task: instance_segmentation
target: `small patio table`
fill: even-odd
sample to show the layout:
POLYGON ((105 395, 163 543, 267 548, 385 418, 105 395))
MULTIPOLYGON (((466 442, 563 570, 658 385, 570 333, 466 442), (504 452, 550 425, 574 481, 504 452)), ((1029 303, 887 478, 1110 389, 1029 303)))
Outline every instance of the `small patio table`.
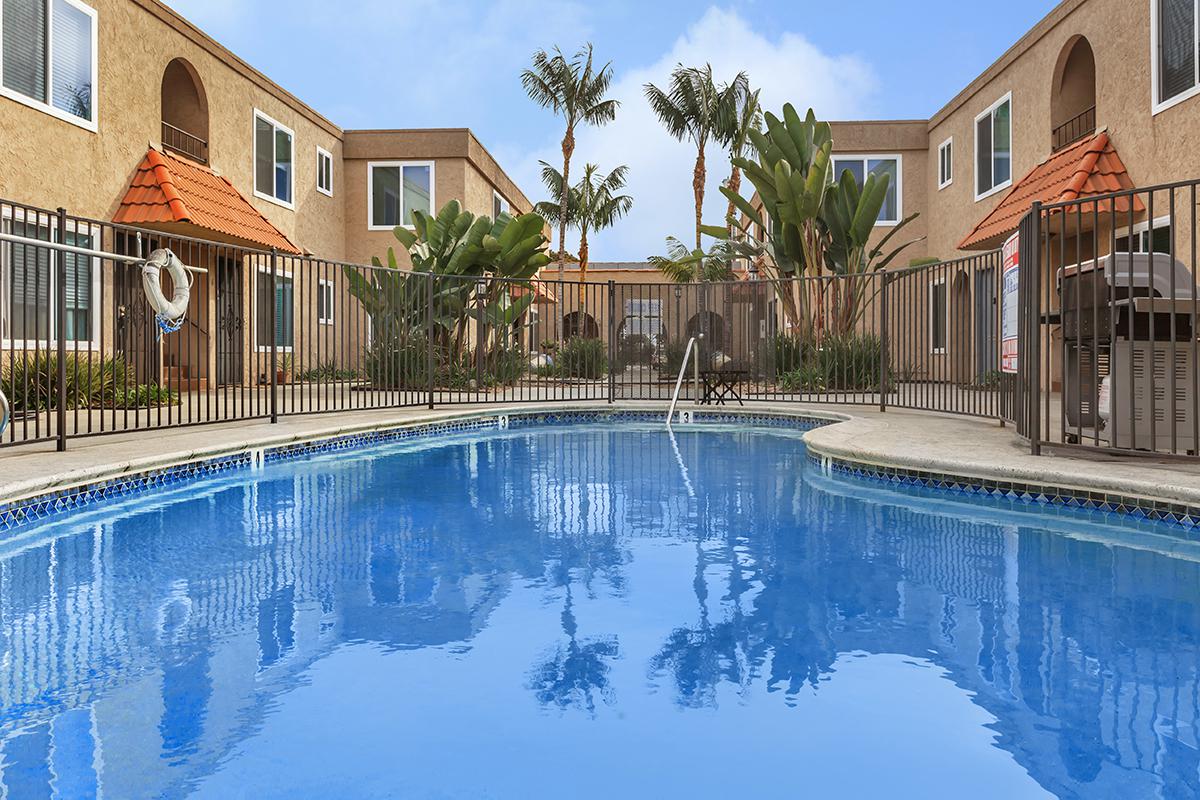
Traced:
POLYGON ((718 370, 701 370, 700 375, 704 385, 701 403, 708 405, 725 405, 727 399, 731 398, 737 401, 739 405, 744 406, 738 387, 749 373, 745 370, 737 370, 722 369, 718 370))

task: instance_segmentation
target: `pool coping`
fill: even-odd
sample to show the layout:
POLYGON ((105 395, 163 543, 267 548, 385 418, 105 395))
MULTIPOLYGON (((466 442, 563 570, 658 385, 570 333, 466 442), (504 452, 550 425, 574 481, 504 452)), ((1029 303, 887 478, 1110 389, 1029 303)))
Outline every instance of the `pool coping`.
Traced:
MULTIPOLYGON (((40 519, 102 500, 235 469, 250 468, 311 453, 357 449, 379 443, 447 432, 502 429, 534 420, 549 424, 626 416, 650 419, 664 415, 666 403, 562 403, 429 411, 399 419, 343 424, 309 431, 256 437, 250 441, 155 455, 29 479, 0 489, 0 531, 10 531, 40 519)), ((1006 467, 948 458, 914 458, 894 449, 854 445, 851 435, 869 434, 874 421, 855 414, 798 406, 769 406, 737 408, 684 408, 697 422, 788 421, 788 427, 802 429, 810 461, 826 472, 893 484, 922 486, 960 494, 984 494, 1017 501, 1093 509, 1168 522, 1190 529, 1200 525, 1200 488, 1157 484, 1136 478, 1123 479, 1063 471, 1061 459, 1033 467, 1006 467)))

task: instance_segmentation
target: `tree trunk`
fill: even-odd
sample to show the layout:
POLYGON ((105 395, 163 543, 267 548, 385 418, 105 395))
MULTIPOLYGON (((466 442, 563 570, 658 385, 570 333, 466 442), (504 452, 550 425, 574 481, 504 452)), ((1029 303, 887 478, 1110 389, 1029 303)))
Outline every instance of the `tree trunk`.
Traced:
MULTIPOLYGON (((741 176, 741 169, 735 165, 731 169, 730 177, 728 183, 728 188, 735 194, 740 192, 741 176)), ((727 229, 728 235, 732 238, 735 227, 734 222, 736 210, 734 202, 730 200, 727 207, 727 229)))
POLYGON ((560 213, 558 267, 558 277, 560 282, 564 280, 565 264, 565 238, 567 226, 569 191, 569 167, 575 144, 573 126, 568 126, 562 142, 562 150, 564 162, 562 174, 562 188, 560 193, 559 206, 560 213))
POLYGON ((587 278, 587 271, 589 260, 588 237, 588 230, 586 224, 581 224, 581 235, 579 252, 580 266, 580 285, 579 289, 581 305, 586 301, 586 288, 584 284, 587 278))
POLYGON ((701 247, 702 210, 703 205, 706 175, 704 144, 702 141, 698 147, 698 152, 694 170, 693 186, 695 201, 695 247, 698 251, 701 247))

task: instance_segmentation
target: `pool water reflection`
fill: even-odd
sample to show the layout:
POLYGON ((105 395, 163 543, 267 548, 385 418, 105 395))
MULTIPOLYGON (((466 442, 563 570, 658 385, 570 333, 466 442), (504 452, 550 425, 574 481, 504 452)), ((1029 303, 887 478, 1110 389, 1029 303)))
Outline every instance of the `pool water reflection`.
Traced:
POLYGON ((896 797, 1192 797, 1200 793, 1197 562, 1106 539, 1101 526, 1079 519, 1018 515, 890 492, 815 474, 794 432, 705 431, 590 425, 447 438, 275 465, 105 507, 43 528, 0 550, 0 780, 9 797, 666 797, 885 796, 896 797))

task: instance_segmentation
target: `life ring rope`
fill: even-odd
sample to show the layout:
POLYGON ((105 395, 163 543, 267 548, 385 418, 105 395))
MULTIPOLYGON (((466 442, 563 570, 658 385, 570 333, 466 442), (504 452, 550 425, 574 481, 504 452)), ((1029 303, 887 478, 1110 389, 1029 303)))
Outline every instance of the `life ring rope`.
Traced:
POLYGON ((159 329, 158 334, 177 332, 184 323, 189 302, 192 279, 190 272, 172 251, 164 248, 153 251, 142 265, 143 288, 149 303, 155 311, 155 320, 159 329), (170 300, 164 295, 161 286, 161 272, 165 268, 173 281, 173 292, 170 300))

